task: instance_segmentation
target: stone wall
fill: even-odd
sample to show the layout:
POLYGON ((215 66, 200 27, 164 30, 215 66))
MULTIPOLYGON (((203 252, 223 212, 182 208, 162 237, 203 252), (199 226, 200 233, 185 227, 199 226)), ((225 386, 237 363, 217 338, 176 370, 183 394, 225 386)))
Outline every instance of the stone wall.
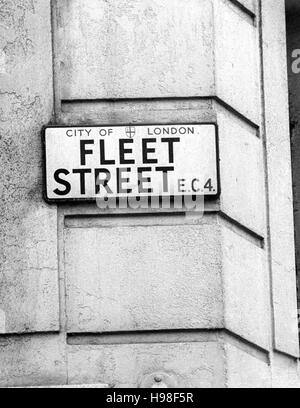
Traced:
POLYGON ((129 0, 124 1, 80 0, 19 0, 6 2, 1 9, 0 56, 0 146, 2 183, 1 222, 0 349, 0 385, 107 384, 117 386, 141 386, 154 382, 154 373, 161 373, 172 385, 188 387, 298 386, 297 368, 298 342, 287 93, 284 1, 232 0, 129 0), (43 200, 43 159, 40 133, 42 126, 50 122, 58 124, 99 124, 216 122, 219 128, 220 169, 222 193, 219 200, 206 203, 205 214, 184 215, 167 210, 127 215, 125 211, 101 211, 94 205, 47 205, 43 200))

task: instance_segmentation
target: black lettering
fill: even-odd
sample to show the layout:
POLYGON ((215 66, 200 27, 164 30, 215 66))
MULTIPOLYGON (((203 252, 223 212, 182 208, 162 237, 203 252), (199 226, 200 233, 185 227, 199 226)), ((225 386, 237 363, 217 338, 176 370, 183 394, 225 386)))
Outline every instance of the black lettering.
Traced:
POLYGON ((179 179, 178 182, 178 192, 183 193, 185 193, 184 186, 185 188, 185 179, 179 179))
POLYGON ((107 160, 105 157, 105 142, 104 140, 100 140, 100 164, 103 165, 113 165, 115 164, 115 160, 107 160))
POLYGON ((162 138, 162 142, 168 143, 169 155, 169 163, 174 163, 174 143, 179 142, 180 142, 180 138, 162 138))
POLYGON ((90 173, 93 171, 90 169, 73 169, 73 174, 80 174, 80 192, 82 195, 85 194, 85 175, 90 173))
POLYGON ((94 152, 91 150, 86 150, 85 146, 89 144, 92 144, 93 146, 94 142, 93 140, 80 140, 80 149, 81 165, 86 165, 86 156, 87 154, 91 154, 94 152))
POLYGON ((131 144, 132 142, 133 144, 133 139, 120 139, 119 141, 120 159, 120 164, 133 164, 136 162, 132 159, 125 159, 125 154, 127 154, 132 153, 132 149, 125 149, 124 145, 127 143, 131 144))
POLYGON ((152 193, 154 189, 150 188, 145 188, 143 185, 143 183, 149 183, 151 182, 151 178, 149 177, 143 177, 143 172, 151 172, 151 167, 146 167, 144 168, 140 167, 137 169, 138 173, 138 187, 139 193, 152 193))
POLYGON ((112 194, 112 191, 108 185, 109 182, 111 178, 110 170, 103 168, 101 169, 95 169, 95 193, 98 194, 99 194, 100 190, 100 185, 102 185, 105 189, 108 194, 112 194), (100 178, 100 175, 101 173, 105 175, 105 178, 100 178))
POLYGON ((149 159, 148 156, 149 153, 155 153, 155 148, 150 148, 146 145, 149 143, 156 143, 156 139, 154 138, 147 138, 142 140, 143 159, 143 163, 146 164, 157 164, 157 159, 149 159))
POLYGON ((199 179, 194 179, 192 182, 192 188, 193 192, 197 192, 201 189, 199 188, 195 188, 195 184, 196 182, 199 183, 199 179))
POLYGON ((128 194, 132 192, 132 189, 129 189, 123 188, 122 184, 124 183, 128 183, 129 182, 129 178, 125 177, 122 177, 122 173, 126 172, 130 172, 132 170, 129 168, 117 168, 117 190, 118 194, 123 193, 128 193, 128 194))
POLYGON ((53 191, 56 195, 63 196, 67 195, 71 190, 71 186, 69 182, 65 180, 60 178, 60 174, 68 175, 69 173, 69 171, 65 169, 57 169, 54 174, 54 179, 57 183, 62 185, 66 187, 65 188, 63 191, 58 189, 53 190, 53 191))
POLYGON ((163 192, 166 193, 168 192, 168 173, 172 171, 174 171, 174 167, 156 167, 156 171, 158 172, 162 172, 163 176, 163 192))

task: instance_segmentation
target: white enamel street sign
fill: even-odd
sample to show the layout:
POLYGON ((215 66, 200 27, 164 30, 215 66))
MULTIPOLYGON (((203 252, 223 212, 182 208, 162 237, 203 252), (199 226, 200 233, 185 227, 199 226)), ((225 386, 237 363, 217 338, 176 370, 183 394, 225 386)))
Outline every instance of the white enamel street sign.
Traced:
POLYGON ((60 127, 48 127, 44 129, 46 186, 46 200, 50 202, 58 202, 80 200, 93 200, 99 197, 145 197, 204 196, 217 197, 219 193, 217 139, 217 127, 213 124, 171 124, 169 125, 151 125, 60 127))

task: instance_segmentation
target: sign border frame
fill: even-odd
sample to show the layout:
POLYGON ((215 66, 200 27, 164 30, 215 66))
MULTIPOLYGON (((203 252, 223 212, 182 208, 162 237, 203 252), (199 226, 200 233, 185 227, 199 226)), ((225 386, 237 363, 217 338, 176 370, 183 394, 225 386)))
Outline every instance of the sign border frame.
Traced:
MULTIPOLYGON (((46 144, 46 130, 50 128, 56 128, 60 129, 71 128, 82 128, 87 127, 91 128, 104 127, 123 127, 136 126, 134 127, 143 126, 177 126, 181 125, 185 126, 190 125, 211 125, 215 127, 216 160, 217 182, 217 192, 213 195, 204 195, 204 201, 214 201, 220 198, 221 192, 220 165, 219 142, 219 125, 215 122, 187 122, 189 123, 181 122, 168 123, 164 124, 160 123, 128 123, 110 124, 84 125, 76 124, 78 125, 52 124, 44 125, 41 132, 42 146, 43 172, 43 197, 46 203, 59 205, 60 204, 74 204, 87 203, 91 204, 96 202, 96 198, 71 198, 67 199, 63 198, 59 199, 55 199, 47 197, 47 167, 46 144)), ((169 196, 172 203, 175 197, 194 197, 198 194, 184 194, 176 196, 172 195, 169 196)), ((158 197, 160 203, 163 196, 152 196, 154 197, 158 197)), ((120 197, 116 197, 117 204, 119 201, 120 197)), ((139 195, 134 198, 139 198, 139 195)), ((149 200, 150 196, 147 197, 149 200)))

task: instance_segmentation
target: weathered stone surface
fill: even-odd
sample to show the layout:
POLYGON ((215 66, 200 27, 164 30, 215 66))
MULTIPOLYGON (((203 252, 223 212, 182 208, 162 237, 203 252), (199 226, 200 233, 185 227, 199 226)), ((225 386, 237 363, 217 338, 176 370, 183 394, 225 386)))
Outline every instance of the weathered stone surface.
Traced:
POLYGON ((293 209, 293 202, 291 174, 288 103, 287 69, 286 64, 285 19, 285 5, 283 0, 274 3, 270 0, 262 3, 262 10, 264 66, 264 86, 266 106, 265 112, 266 118, 266 148, 268 164, 268 179, 270 224, 272 283, 272 298, 274 310, 274 323, 275 327, 274 338, 276 350, 295 356, 299 356, 299 344, 297 318, 295 259, 294 236, 293 209))
POLYGON ((242 348, 226 343, 225 342, 226 369, 227 377, 226 386, 229 388, 271 388, 271 372, 270 367, 267 362, 262 360, 256 356, 242 350, 242 348))
POLYGON ((271 369, 272 371, 272 387, 277 388, 299 388, 300 378, 298 372, 299 361, 293 358, 275 352, 272 357, 271 369))
POLYGON ((217 342, 161 344, 109 345, 100 347, 94 346, 72 346, 68 348, 68 371, 70 384, 82 382, 89 383, 106 382, 115 387, 139 387, 143 381, 144 377, 155 372, 164 372, 174 377, 179 387, 187 387, 206 388, 223 387, 225 374, 222 345, 217 342))
MULTIPOLYGON (((82 99, 72 103, 65 100, 61 104, 65 123, 123 122, 217 120, 220 127, 221 175, 223 190, 220 207, 232 218, 232 223, 215 214, 207 216, 202 223, 162 222, 158 216, 140 217, 138 225, 128 217, 110 218, 102 224, 96 216, 89 217, 88 206, 72 206, 72 220, 65 220, 64 245, 57 246, 57 216, 55 207, 48 207, 42 200, 42 159, 39 129, 52 118, 52 73, 50 3, 39 0, 9 0, 1 3, 0 66, 0 154, 2 175, 0 213, 1 220, 0 351, 0 385, 42 385, 75 384, 107 383, 117 386, 139 386, 147 375, 160 370, 174 376, 179 387, 242 387, 289 386, 297 383, 297 364, 295 359, 279 356, 271 350, 272 316, 274 320, 275 347, 282 352, 297 356, 298 350, 290 184, 284 41, 284 0, 266 0, 262 2, 263 51, 258 48, 259 23, 230 0, 189 0, 189 7, 181 0, 143 1, 66 0, 59 2, 57 30, 53 33, 58 46, 57 60, 61 71, 57 78, 58 99, 82 99), (26 335, 20 332, 59 330, 58 306, 57 248, 65 257, 67 309, 67 327, 61 324, 62 335, 26 335), (142 100, 112 102, 99 100, 105 98, 191 96, 206 97, 201 100, 142 100), (93 332, 100 344, 91 346, 88 335, 74 336, 85 344, 65 345, 72 338, 64 331, 93 332), (266 145, 266 158, 261 153, 261 140, 256 135, 255 127, 235 117, 234 109, 258 124, 266 145), (270 248, 265 230, 265 194, 263 186, 267 181, 269 190, 270 248), (259 89, 265 88, 266 135, 261 121, 259 89), (259 84, 258 60, 261 50, 264 58, 264 84, 259 84), (211 95, 219 97, 232 107, 230 114, 211 100, 211 95), (101 344, 101 331, 112 343, 122 337, 121 331, 128 331, 121 344, 101 344), (265 236, 266 247, 262 248, 262 241, 246 228, 265 236), (155 329, 177 329, 171 333, 164 331, 165 341, 155 329), (225 335, 213 330, 223 326, 227 329, 225 335), (212 329, 185 332, 179 330, 192 328, 212 329), (18 336, 2 334, 6 332, 19 332, 18 336), (268 309, 273 300, 274 316, 268 309), (266 262, 271 253, 271 269, 266 262), (98 100, 85 103, 85 98, 98 100), (140 330, 153 331, 136 334, 140 330), (129 335, 132 344, 126 344, 129 335)), ((257 2, 239 0, 251 9, 257 2)), ((208 205, 210 211, 218 211, 218 202, 208 205)), ((60 286, 64 295, 64 281, 60 286)))
POLYGON ((49 385, 66 384, 67 381, 66 370, 65 346, 63 337, 56 335, 25 335, 23 336, 10 336, 0 337, 0 386, 19 386, 42 385, 49 385))
POLYGON ((270 325, 271 325, 270 316, 269 297, 268 299, 269 287, 268 276, 266 273, 267 260, 265 251, 259 246, 225 226, 222 228, 222 248, 223 254, 222 263, 224 292, 225 323, 225 327, 234 333, 268 350, 270 347, 271 338, 270 325))
POLYGON ((68 332, 92 332, 167 329, 213 328, 222 326, 222 291, 221 287, 219 227, 212 218, 198 225, 134 225, 136 219, 132 218, 132 226, 118 226, 119 219, 115 219, 115 224, 97 228, 70 228, 65 231, 65 270, 67 282, 67 298, 68 332))
POLYGON ((220 171, 222 193, 220 198, 221 204, 221 210, 234 219, 251 230, 265 236, 266 227, 265 206, 265 190, 264 181, 263 142, 261 138, 257 137, 257 130, 253 128, 227 111, 227 110, 216 105, 217 117, 217 121, 219 128, 220 171))
POLYGON ((204 99, 192 98, 183 100, 177 99, 163 99, 139 101, 131 100, 133 101, 80 101, 74 102, 63 101, 62 106, 61 120, 64 124, 71 125, 75 123, 82 124, 92 124, 99 125, 99 123, 108 123, 112 124, 129 123, 138 123, 143 124, 146 122, 150 124, 173 123, 187 123, 216 122, 216 113, 213 107, 213 99, 204 99))
POLYGON ((213 88, 213 51, 212 40, 213 36, 212 7, 211 0, 190 0, 188 5, 180 0, 163 0, 156 2, 145 0, 121 0, 117 2, 110 0, 91 0, 87 2, 83 0, 62 1, 58 10, 58 23, 59 55, 61 74, 62 99, 137 98, 171 96, 211 95, 213 88))
MULTIPOLYGON (((204 0, 200 3, 196 0, 190 0, 188 8, 181 0, 172 1, 164 0, 159 3, 135 0, 114 2, 101 0, 85 2, 78 0, 72 2, 64 1, 58 6, 56 36, 59 79, 58 89, 62 100, 74 100, 128 98, 204 96, 214 95, 221 98, 255 122, 258 122, 259 88, 257 29, 250 18, 245 18, 244 13, 229 1, 219 0, 204 0)), ((244 5, 253 11, 252 1, 244 5)))
POLYGON ((58 296, 56 216, 56 207, 49 208, 42 200, 42 151, 40 130, 43 125, 49 122, 52 115, 53 96, 52 91, 52 63, 50 13, 50 3, 42 1, 22 0, 15 1, 9 0, 1 3, 1 13, 0 45, 1 55, 0 96, 0 138, 1 198, 0 209, 1 227, 0 257, 1 261, 0 306, 5 322, 4 332, 41 331, 55 330, 59 328, 58 318, 58 296))
POLYGON ((259 74, 258 65, 259 61, 258 34, 257 27, 248 19, 246 19, 243 13, 237 13, 235 7, 230 6, 230 2, 223 0, 214 0, 215 54, 215 73, 216 77, 215 94, 255 123, 259 123, 259 106, 260 102, 259 95, 259 74))

